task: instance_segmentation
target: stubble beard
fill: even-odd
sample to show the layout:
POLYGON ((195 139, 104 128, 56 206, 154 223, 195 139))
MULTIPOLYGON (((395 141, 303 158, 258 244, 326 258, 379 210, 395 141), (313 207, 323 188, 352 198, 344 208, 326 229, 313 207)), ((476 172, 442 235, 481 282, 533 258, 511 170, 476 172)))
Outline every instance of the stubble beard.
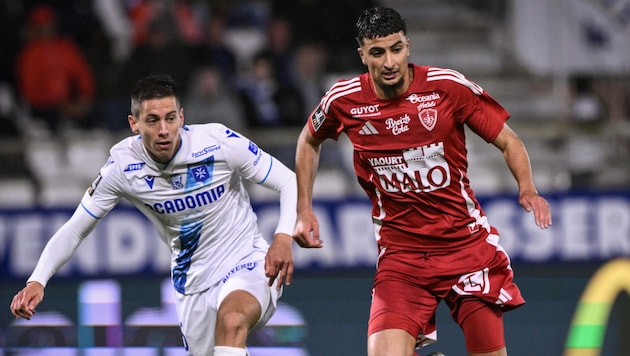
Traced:
POLYGON ((391 84, 387 84, 381 81, 377 82, 377 84, 387 98, 392 98, 397 96, 401 94, 402 93, 399 93, 400 88, 402 88, 404 84, 404 77, 402 77, 395 83, 391 84))

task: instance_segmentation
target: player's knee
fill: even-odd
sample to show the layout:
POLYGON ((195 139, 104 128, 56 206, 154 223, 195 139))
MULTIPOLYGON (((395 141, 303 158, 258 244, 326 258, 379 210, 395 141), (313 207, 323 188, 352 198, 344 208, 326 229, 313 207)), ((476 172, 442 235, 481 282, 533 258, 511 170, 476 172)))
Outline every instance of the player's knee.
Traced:
POLYGON ((248 322, 248 318, 242 313, 235 311, 231 311, 219 315, 216 328, 225 334, 231 334, 233 335, 241 333, 246 333, 249 327, 248 322))
POLYGON ((371 356, 397 355, 408 356, 413 356, 416 342, 415 338, 413 337, 405 331, 400 329, 389 329, 387 330, 383 330, 369 335, 368 340, 368 355, 371 356))

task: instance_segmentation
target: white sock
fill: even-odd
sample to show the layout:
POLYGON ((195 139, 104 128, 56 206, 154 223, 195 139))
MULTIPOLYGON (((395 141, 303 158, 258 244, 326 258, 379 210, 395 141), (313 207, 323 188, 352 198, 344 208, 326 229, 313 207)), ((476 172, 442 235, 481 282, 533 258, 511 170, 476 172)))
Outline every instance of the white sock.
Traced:
POLYGON ((214 356, 247 356, 247 350, 244 348, 233 347, 225 346, 215 346, 214 349, 214 356))

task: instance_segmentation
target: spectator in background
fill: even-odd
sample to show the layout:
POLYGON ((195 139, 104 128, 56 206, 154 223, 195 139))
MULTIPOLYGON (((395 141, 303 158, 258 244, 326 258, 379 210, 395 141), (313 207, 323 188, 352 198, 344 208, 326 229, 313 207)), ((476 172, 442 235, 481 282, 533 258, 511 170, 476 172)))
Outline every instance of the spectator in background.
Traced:
POLYGON ((277 82, 281 85, 286 86, 293 86, 295 82, 293 70, 294 50, 294 46, 292 34, 293 29, 290 21, 282 16, 273 16, 269 21, 266 29, 267 41, 266 48, 272 63, 275 77, 277 82))
POLYGON ((237 74, 237 58, 233 51, 225 44, 224 39, 226 28, 226 16, 224 12, 211 10, 211 11, 203 27, 203 33, 202 40, 198 47, 198 57, 201 65, 208 64, 215 66, 223 77, 224 84, 233 86, 232 82, 235 78, 237 74))
POLYGON ((52 7, 45 5, 37 5, 31 11, 28 17, 25 30, 26 40, 18 55, 17 62, 17 80, 20 97, 29 110, 33 118, 43 120, 53 133, 58 133, 64 124, 70 123, 88 125, 95 92, 95 85, 92 70, 78 45, 70 38, 60 35, 57 29, 57 14, 52 7))
POLYGON ((268 51, 263 51, 254 56, 252 63, 239 82, 239 91, 250 127, 278 127, 300 125, 303 121, 304 106, 302 97, 295 87, 282 84, 276 79, 272 58, 268 51))
MULTIPOLYGON (((147 35, 146 41, 140 43, 133 49, 129 58, 123 65, 119 74, 118 84, 120 94, 129 93, 138 78, 154 74, 164 74, 169 73, 178 83, 188 83, 192 73, 197 65, 197 60, 193 46, 181 40, 176 29, 177 20, 172 13, 159 13, 151 21, 147 35)), ((188 92, 184 91, 180 94, 185 98, 188 92)))
POLYGON ((243 132, 247 130, 247 124, 239 98, 231 88, 224 83, 222 75, 217 67, 210 65, 202 65, 195 73, 192 80, 192 86, 189 90, 189 94, 184 104, 186 116, 186 123, 191 124, 214 123, 221 123, 231 128, 236 131, 243 132))
POLYGON ((171 14, 174 20, 172 24, 172 29, 181 40, 193 45, 200 41, 202 32, 201 27, 195 15, 193 7, 188 0, 141 0, 132 5, 129 9, 129 14, 134 30, 134 40, 137 45, 142 44, 150 40, 153 21, 157 18, 163 17, 166 14, 171 14))
POLYGON ((292 66, 294 82, 302 97, 304 104, 304 118, 310 114, 310 108, 316 107, 326 90, 326 82, 325 84, 327 54, 324 47, 318 44, 312 43, 304 43, 297 46, 293 59, 292 66))
POLYGON ((363 9, 375 5, 377 1, 371 0, 356 0, 350 1, 328 0, 273 0, 271 12, 276 16, 283 16, 291 21, 292 31, 295 43, 303 43, 307 42, 318 43, 326 47, 331 53, 335 53, 335 59, 327 62, 327 72, 354 72, 359 73, 363 71, 363 65, 354 53, 350 53, 346 50, 356 45, 354 28, 352 23, 343 21, 343 19, 358 17, 363 9))

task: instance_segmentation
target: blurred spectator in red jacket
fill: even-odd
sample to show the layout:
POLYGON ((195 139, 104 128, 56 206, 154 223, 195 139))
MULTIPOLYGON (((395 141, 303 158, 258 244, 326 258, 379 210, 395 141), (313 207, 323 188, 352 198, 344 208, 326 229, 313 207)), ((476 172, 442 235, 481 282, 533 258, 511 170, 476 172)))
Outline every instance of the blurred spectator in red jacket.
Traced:
POLYGON ((95 92, 95 85, 92 71, 81 50, 72 39, 60 35, 57 29, 57 16, 54 9, 46 5, 37 5, 31 11, 28 17, 25 30, 26 40, 17 57, 17 80, 20 97, 29 110, 34 120, 43 119, 51 131, 57 133, 67 122, 72 122, 76 125, 85 125, 91 109, 95 92))
POLYGON ((195 13, 195 9, 189 0, 141 0, 132 3, 129 9, 129 13, 132 24, 134 28, 134 38, 136 46, 142 44, 149 40, 152 23, 155 19, 164 17, 166 13, 174 17, 173 30, 177 35, 178 38, 190 44, 195 44, 201 41, 202 35, 202 27, 195 13))

